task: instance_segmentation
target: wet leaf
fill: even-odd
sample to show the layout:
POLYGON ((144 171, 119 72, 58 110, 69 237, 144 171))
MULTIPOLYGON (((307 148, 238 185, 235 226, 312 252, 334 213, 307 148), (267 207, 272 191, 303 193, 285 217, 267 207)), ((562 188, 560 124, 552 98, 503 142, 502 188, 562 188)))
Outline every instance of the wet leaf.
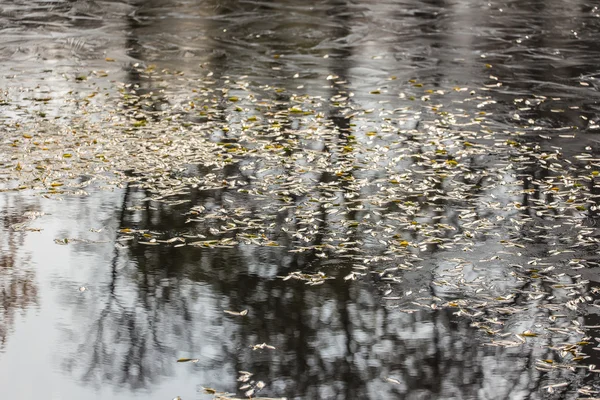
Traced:
POLYGON ((238 316, 244 316, 248 314, 248 310, 246 309, 240 312, 225 310, 224 312, 231 315, 238 316))
POLYGON ((198 363, 199 361, 199 359, 181 358, 176 361, 178 363, 187 363, 189 362, 194 363, 198 363))
POLYGON ((521 336, 526 337, 537 337, 538 335, 538 334, 527 330, 520 334, 521 336))

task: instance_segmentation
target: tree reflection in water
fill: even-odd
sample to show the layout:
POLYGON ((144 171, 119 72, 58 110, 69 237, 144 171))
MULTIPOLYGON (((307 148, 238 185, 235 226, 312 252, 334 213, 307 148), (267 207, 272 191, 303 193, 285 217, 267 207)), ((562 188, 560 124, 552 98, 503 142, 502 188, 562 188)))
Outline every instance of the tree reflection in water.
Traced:
POLYGON ((35 280, 35 271, 27 266, 28 256, 21 251, 27 230, 30 229, 29 224, 39 213, 38 207, 23 202, 22 195, 0 194, 0 209, 7 211, 1 215, 2 222, 0 229, 0 353, 6 344, 15 322, 15 314, 20 313, 26 314, 27 309, 38 304, 38 289, 35 280))
MULTIPOLYGON (((469 398, 487 392, 487 398, 505 398, 534 389, 541 380, 533 365, 537 359, 552 357, 541 347, 493 348, 477 345, 481 338, 466 320, 456 318, 450 309, 426 311, 400 312, 397 306, 381 307, 380 284, 369 282, 350 284, 338 278, 315 288, 300 282, 284 281, 274 277, 305 266, 329 271, 332 267, 315 256, 300 254, 289 255, 286 248, 264 248, 248 245, 220 249, 168 248, 141 245, 134 241, 128 251, 115 250, 114 268, 104 309, 96 316, 73 361, 87 370, 85 378, 91 381, 106 379, 135 387, 154 382, 161 376, 173 374, 174 360, 181 355, 199 357, 201 370, 223 370, 231 379, 223 388, 222 382, 201 381, 197 383, 233 391, 236 383, 231 381, 238 370, 252 371, 257 378, 269 383, 269 393, 278 396, 303 396, 329 398, 356 398, 402 395, 412 398, 446 398, 450 394, 469 398), (226 310, 249 309, 248 317, 231 317, 222 312, 226 310), (275 346, 277 350, 251 350, 250 346, 262 343, 275 346)), ((147 209, 133 210, 131 206, 139 191, 128 187, 123 205, 122 224, 153 232, 184 229, 184 224, 173 226, 173 208, 156 203, 147 209)), ((528 318, 541 318, 538 311, 532 309, 530 314, 512 317, 512 324, 527 323, 528 318)), ((215 202, 214 197, 198 195, 195 201, 215 202)), ((349 267, 339 259, 334 268, 343 271, 349 267)))

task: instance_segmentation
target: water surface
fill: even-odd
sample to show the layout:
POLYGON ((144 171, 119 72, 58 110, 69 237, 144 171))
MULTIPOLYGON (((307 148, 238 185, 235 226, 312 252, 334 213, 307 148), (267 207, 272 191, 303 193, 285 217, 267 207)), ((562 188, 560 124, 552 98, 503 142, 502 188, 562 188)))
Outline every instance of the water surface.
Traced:
POLYGON ((0 125, 0 201, 3 221, 0 239, 0 386, 5 397, 23 399, 202 399, 220 394, 311 399, 504 399, 591 398, 599 390, 596 334, 600 323, 597 306, 598 98, 600 10, 592 2, 348 1, 154 1, 138 2, 89 1, 8 1, 0 11, 0 125))

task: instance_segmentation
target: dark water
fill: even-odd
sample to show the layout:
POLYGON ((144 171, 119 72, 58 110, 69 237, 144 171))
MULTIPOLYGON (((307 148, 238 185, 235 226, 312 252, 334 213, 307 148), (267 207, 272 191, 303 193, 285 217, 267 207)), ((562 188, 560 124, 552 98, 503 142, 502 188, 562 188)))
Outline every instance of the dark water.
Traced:
MULTIPOLYGON (((200 162, 178 170, 176 179, 198 179, 164 203, 149 178, 133 179, 146 171, 122 169, 130 177, 85 185, 86 177, 76 177, 87 194, 42 197, 39 190, 0 191, 2 226, 0 241, 0 394, 6 399, 210 399, 203 386, 244 397, 239 370, 252 373, 251 382, 265 382, 259 396, 311 399, 502 399, 591 398, 600 387, 598 375, 589 364, 599 364, 595 338, 599 324, 594 286, 598 280, 597 184, 588 178, 583 200, 568 177, 588 175, 598 165, 600 9, 591 1, 287 1, 155 1, 139 2, 5 1, 0 8, 0 116, 5 135, 27 125, 33 130, 48 130, 47 119, 65 120, 74 131, 82 120, 108 127, 120 124, 117 116, 145 112, 160 122, 164 111, 173 108, 186 124, 238 126, 254 110, 261 117, 303 103, 297 99, 307 95, 345 147, 353 147, 350 132, 409 130, 413 136, 400 146, 384 137, 369 144, 377 153, 327 159, 332 163, 296 187, 297 167, 264 158, 262 172, 245 156, 222 168, 200 162), (429 168, 416 159, 395 158, 408 148, 442 139, 421 135, 425 125, 446 125, 430 116, 431 105, 466 117, 453 121, 483 149, 471 158, 464 182, 441 184, 427 194, 441 198, 415 212, 413 195, 396 193, 387 178, 429 168), (195 81, 202 87, 210 79, 212 91, 258 99, 240 114, 224 101, 213 104, 189 91, 195 81), (535 367, 538 360, 559 360, 561 345, 581 342, 585 366, 545 371, 535 367), (213 246, 148 245, 150 239, 184 238, 182 242, 233 237, 225 232, 232 221, 255 235, 213 246), (442 222, 461 234, 462 239, 427 242, 437 231, 413 233, 410 220, 417 226, 427 220, 442 222), (149 96, 144 106, 119 103, 119 111, 101 108, 124 87, 149 96), (525 140, 535 151, 559 157, 508 155, 507 140, 525 140), (311 274, 321 271, 333 278, 313 287, 300 279, 281 279, 295 270, 311 274), (365 201, 354 209, 352 183, 345 184, 348 163, 353 165, 353 179, 373 182, 359 189, 365 201), (420 245, 398 257, 388 251, 392 235, 420 245), (81 75, 100 77, 91 84, 101 92, 84 105, 81 75), (544 333, 521 344, 501 344, 528 330, 544 333), (215 117, 189 112, 190 102, 217 108, 215 117), (561 200, 573 197, 576 209, 535 208, 561 200), (507 334, 493 344, 486 333, 497 325, 507 334), (464 198, 449 196, 485 176, 464 198), (383 204, 386 196, 399 196, 403 209, 383 204), (242 192, 219 181, 246 180, 242 192), (158 80, 149 70, 177 71, 158 80), (373 220, 369 228, 354 229, 354 221, 373 220), (361 120, 349 118, 352 109, 367 111, 361 120), (244 225, 226 216, 238 208, 244 225), (531 283, 537 273, 549 275, 546 283, 531 283), (491 225, 472 223, 471 210, 491 225), (341 202, 348 205, 348 218, 338 216, 341 202), (247 316, 228 315, 224 310, 249 311, 247 316), (447 304, 462 299, 470 303, 463 308, 447 304), (262 194, 276 191, 281 204, 262 194), (199 359, 197 363, 176 363, 179 358, 199 359), (566 187, 554 190, 552 185, 561 179, 566 187), (581 296, 582 304, 564 305, 581 296), (357 280, 343 278, 358 271, 357 280), (346 98, 353 104, 340 111, 346 98), (560 171, 547 167, 562 162, 560 171), (505 208, 518 201, 522 208, 505 208)), ((23 156, 8 146, 14 141, 2 138, 0 179, 10 188, 14 163, 23 156)), ((242 128, 208 138, 213 142, 244 143, 242 128)), ((307 148, 327 154, 329 144, 305 138, 307 148)), ((301 122, 285 121, 288 130, 307 134, 301 122)), ((317 154, 306 165, 324 162, 317 154)), ((413 183, 416 192, 428 178, 413 183)), ((124 152, 122 163, 135 162, 124 152)))

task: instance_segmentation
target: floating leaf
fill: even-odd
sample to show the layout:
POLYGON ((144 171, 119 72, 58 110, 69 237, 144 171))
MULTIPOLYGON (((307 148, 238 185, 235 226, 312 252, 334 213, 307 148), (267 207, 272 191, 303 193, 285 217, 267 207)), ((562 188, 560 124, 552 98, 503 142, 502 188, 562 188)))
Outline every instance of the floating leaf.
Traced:
POLYGON ((248 314, 248 310, 246 309, 240 312, 225 310, 224 312, 231 315, 238 316, 244 316, 248 314))
POLYGON ((528 330, 520 334, 521 336, 526 337, 536 337, 539 335, 536 333, 532 332, 528 330))
POLYGON ((194 363, 198 363, 199 361, 199 359, 181 358, 176 361, 178 363, 185 363, 189 362, 194 363))

